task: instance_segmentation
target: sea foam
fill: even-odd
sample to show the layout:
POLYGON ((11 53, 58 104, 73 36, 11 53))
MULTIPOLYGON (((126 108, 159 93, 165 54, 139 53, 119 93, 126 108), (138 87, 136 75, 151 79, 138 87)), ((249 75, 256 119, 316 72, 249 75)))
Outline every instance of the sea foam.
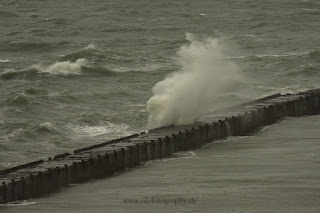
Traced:
POLYGON ((167 76, 164 80, 157 83, 153 88, 153 96, 147 101, 147 109, 149 112, 148 127, 152 128, 174 124, 179 125, 192 123, 200 118, 212 105, 216 96, 221 95, 226 87, 232 86, 233 82, 240 80, 239 68, 225 56, 224 52, 227 47, 221 44, 218 39, 210 38, 203 40, 197 40, 192 34, 187 34, 186 39, 190 42, 182 46, 177 53, 178 57, 178 62, 181 66, 180 70, 167 76))

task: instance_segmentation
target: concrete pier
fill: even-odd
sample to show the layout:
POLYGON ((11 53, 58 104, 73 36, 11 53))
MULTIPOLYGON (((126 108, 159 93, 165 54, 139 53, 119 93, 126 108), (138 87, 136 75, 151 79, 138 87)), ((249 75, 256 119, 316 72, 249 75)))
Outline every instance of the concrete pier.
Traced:
POLYGON ((185 150, 201 146, 202 144, 232 136, 249 134, 253 131, 262 126, 274 123, 276 120, 286 116, 299 116, 316 114, 320 112, 320 89, 316 89, 296 94, 274 95, 214 112, 203 117, 202 121, 189 125, 164 127, 151 130, 147 133, 139 133, 114 140, 75 150, 73 153, 66 153, 43 160, 37 161, 0 171, 0 203, 6 203, 35 197, 54 192, 71 184, 83 182, 96 178, 107 177, 112 175, 116 172, 137 166, 141 162, 166 157, 177 151, 185 150))

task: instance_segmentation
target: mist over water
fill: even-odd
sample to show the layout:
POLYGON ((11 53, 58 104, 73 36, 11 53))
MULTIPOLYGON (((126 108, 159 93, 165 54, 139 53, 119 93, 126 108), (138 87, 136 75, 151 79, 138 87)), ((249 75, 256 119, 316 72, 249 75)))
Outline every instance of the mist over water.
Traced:
POLYGON ((191 34, 185 34, 188 44, 182 45, 180 49, 177 53, 177 60, 181 67, 179 71, 170 74, 163 80, 157 83, 153 88, 153 96, 147 101, 147 109, 150 114, 148 120, 148 124, 150 128, 164 126, 173 124, 178 125, 192 123, 197 120, 212 107, 217 96, 222 95, 227 88, 232 89, 233 84, 243 79, 240 72, 240 68, 236 64, 226 57, 225 52, 226 48, 231 48, 226 45, 221 44, 217 38, 208 38, 200 40, 191 34))

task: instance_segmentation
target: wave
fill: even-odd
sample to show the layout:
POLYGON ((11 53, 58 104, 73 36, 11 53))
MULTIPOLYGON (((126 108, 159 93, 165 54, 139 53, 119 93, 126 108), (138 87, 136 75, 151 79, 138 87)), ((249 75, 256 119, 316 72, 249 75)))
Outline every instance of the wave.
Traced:
POLYGON ((279 93, 283 94, 292 93, 290 94, 296 93, 303 92, 307 90, 319 88, 319 85, 317 84, 301 85, 303 84, 292 84, 294 85, 284 86, 286 87, 277 86, 279 87, 267 85, 256 85, 253 87, 257 89, 255 90, 259 90, 263 91, 263 94, 255 97, 256 99, 263 98, 269 95, 274 95, 275 93, 279 93))
MULTIPOLYGON (((94 44, 87 45, 87 47, 60 57, 59 61, 75 61, 81 58, 85 58, 90 61, 92 65, 100 64, 104 64, 104 69, 108 69, 117 72, 122 72, 145 71, 150 71, 162 69, 168 64, 168 58, 160 57, 155 59, 145 56, 136 55, 136 53, 122 52, 112 50, 108 49, 106 50, 97 48, 94 44)), ((97 68, 102 66, 96 66, 97 68)))
POLYGON ((24 93, 20 93, 14 96, 15 97, 10 98, 4 102, 5 105, 14 106, 25 106, 30 104, 31 100, 31 98, 24 93))
POLYGON ((32 122, 23 122, 19 123, 11 123, 5 126, 8 128, 8 132, 3 134, 1 139, 3 139, 9 141, 17 141, 15 140, 23 141, 27 141, 31 139, 40 138, 44 141, 44 137, 51 136, 67 136, 68 132, 63 129, 62 129, 60 125, 56 125, 50 122, 45 122, 37 124, 35 124, 32 122))
POLYGON ((292 52, 280 54, 262 54, 243 56, 237 56, 227 57, 225 58, 232 59, 244 59, 255 60, 260 61, 265 58, 282 58, 298 56, 307 56, 312 58, 316 58, 320 57, 320 52, 317 50, 313 50, 315 51, 297 52, 292 52))
POLYGON ((58 105, 62 103, 74 103, 79 100, 78 99, 78 98, 71 93, 67 91, 64 90, 60 92, 53 92, 49 93, 45 96, 40 97, 43 98, 47 98, 51 100, 53 104, 58 104, 58 105))
POLYGON ((89 74, 89 73, 100 74, 104 75, 111 76, 119 74, 120 73, 111 70, 104 67, 94 66, 96 67, 88 67, 84 66, 83 68, 82 66, 82 71, 89 74))
POLYGON ((53 124, 49 122, 47 122, 39 124, 36 128, 36 131, 41 134, 58 134, 60 133, 58 129, 54 127, 54 125, 53 124))
POLYGON ((73 75, 81 75, 82 72, 89 74, 91 73, 107 75, 115 75, 118 73, 104 67, 100 67, 96 66, 91 68, 87 59, 82 58, 73 62, 69 61, 57 62, 51 65, 47 66, 40 64, 33 64, 30 68, 22 70, 7 69, 0 74, 0 79, 5 80, 9 80, 13 79, 17 77, 32 77, 43 74, 58 75, 66 76, 73 75))
POLYGON ((30 68, 22 70, 7 69, 0 74, 0 79, 5 80, 10 80, 21 77, 26 78, 33 78, 37 76, 46 76, 46 74, 52 75, 63 76, 73 76, 85 74, 90 75, 103 75, 110 76, 123 75, 123 74, 131 76, 134 75, 158 75, 164 72, 168 72, 172 70, 161 70, 161 72, 150 72, 150 69, 145 68, 145 70, 138 69, 132 68, 131 69, 127 68, 117 68, 111 69, 101 66, 93 66, 89 65, 89 60, 82 58, 73 62, 69 61, 57 62, 51 65, 47 66, 40 64, 33 64, 30 68))
POLYGON ((256 55, 253 57, 262 58, 270 57, 273 58, 285 57, 296 56, 305 55, 308 53, 289 53, 285 54, 273 54, 267 55, 269 54, 265 55, 256 55))
POLYGON ((317 75, 320 73, 320 67, 318 66, 316 66, 312 64, 306 64, 308 65, 303 65, 299 67, 299 70, 291 72, 290 72, 286 75, 291 76, 305 76, 307 77, 317 75))
POLYGON ((97 46, 93 44, 89 44, 88 46, 83 49, 90 50, 92 50, 93 48, 93 50, 98 48, 95 47, 97 46))
POLYGON ((23 136, 23 137, 25 136, 27 132, 25 128, 16 128, 7 135, 6 136, 7 139, 16 138, 14 137, 19 137, 23 136))
POLYGON ((109 122, 104 122, 103 124, 91 126, 92 125, 82 124, 72 124, 70 123, 65 126, 74 133, 72 137, 74 139, 82 138, 87 137, 101 136, 105 135, 109 138, 111 133, 112 134, 117 137, 121 136, 124 134, 130 133, 131 134, 133 132, 126 130, 130 127, 129 126, 125 124, 116 124, 109 122))
POLYGON ((220 36, 221 39, 226 39, 241 38, 253 38, 257 37, 257 35, 251 34, 230 34, 232 35, 220 36))
POLYGON ((30 69, 18 71, 13 69, 7 69, 1 73, 0 74, 0 79, 5 80, 10 80, 16 77, 22 76, 25 77, 34 76, 36 75, 38 71, 34 69, 30 69))
MULTIPOLYGON (((112 75, 117 75, 121 73, 133 72, 140 73, 138 72, 150 73, 150 71, 168 71, 164 65, 162 64, 168 64, 168 59, 160 58, 156 60, 148 57, 137 56, 133 54, 117 52, 109 50, 98 49, 94 44, 91 44, 80 50, 60 57, 57 62, 50 65, 46 64, 34 64, 28 68, 19 70, 12 69, 8 69, 1 73, 0 74, 0 79, 5 80, 10 80, 19 77, 32 77, 39 76, 42 74, 59 75, 63 76, 87 74, 99 74, 111 76, 112 75), (100 66, 96 64, 105 64, 100 66), (132 65, 137 64, 139 65, 132 65)), ((0 63, 7 63, 7 60, 1 60, 0 63)))
POLYGON ((82 67, 87 65, 88 63, 88 61, 86 59, 82 58, 81 59, 77 59, 75 62, 66 61, 62 62, 58 62, 54 64, 47 67, 39 64, 37 65, 32 65, 31 68, 36 70, 40 73, 48 73, 54 75, 80 75, 82 67))
POLYGON ((171 62, 162 63, 156 62, 152 62, 150 63, 144 63, 144 65, 139 64, 138 66, 126 66, 116 65, 112 66, 112 70, 117 73, 130 73, 128 72, 135 73, 156 73, 160 71, 161 72, 171 71, 175 70, 175 66, 174 68, 168 66, 168 64, 171 62))
POLYGON ((33 88, 32 87, 30 88, 25 89, 24 93, 30 95, 39 95, 37 94, 44 95, 48 95, 48 92, 46 90, 33 88))
POLYGON ((94 50, 96 50, 94 46, 92 45, 90 48, 90 44, 89 46, 85 48, 75 52, 70 53, 61 57, 60 60, 61 61, 75 61, 79 59, 84 58, 91 60, 103 60, 107 59, 107 56, 94 50))
POLYGON ((310 52, 302 52, 300 53, 296 52, 292 52, 292 53, 276 54, 272 54, 258 55, 250 56, 248 57, 255 58, 279 58, 284 57, 299 56, 307 55, 310 52))
POLYGON ((122 63, 117 65, 121 65, 124 62, 131 62, 132 60, 136 60, 136 58, 130 58, 130 54, 126 53, 123 53, 110 50, 106 50, 98 48, 94 44, 90 44, 84 48, 75 51, 61 56, 60 57, 59 61, 75 61, 81 58, 85 58, 93 62, 93 63, 97 63, 102 62, 112 64, 117 62, 121 62, 122 63))
POLYGON ((302 85, 294 85, 285 87, 281 88, 279 91, 276 92, 281 92, 279 93, 283 94, 292 93, 290 94, 296 93, 303 92, 310 89, 314 89, 319 88, 319 86, 313 85, 304 86, 302 85))
POLYGON ((7 59, 1 60, 0 58, 0 63, 7 63, 11 61, 7 59))

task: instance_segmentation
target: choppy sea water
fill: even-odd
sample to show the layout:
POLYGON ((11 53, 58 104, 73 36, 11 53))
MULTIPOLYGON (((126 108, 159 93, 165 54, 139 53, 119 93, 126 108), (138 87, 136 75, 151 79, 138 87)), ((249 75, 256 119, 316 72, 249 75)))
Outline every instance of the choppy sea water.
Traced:
MULTIPOLYGON (((179 92, 168 99, 176 103, 185 94, 196 99, 187 103, 192 106, 197 102, 204 103, 208 106, 200 110, 219 108, 275 93, 295 92, 320 87, 320 52, 319 29, 320 1, 310 0, 204 1, 104 1, 100 0, 80 1, 1 0, 0 6, 0 169, 6 168, 37 159, 42 159, 64 152, 70 152, 74 149, 148 129, 148 118, 147 101, 154 95, 152 89, 156 83, 177 72, 184 71, 190 67, 196 72, 206 74, 210 73, 209 78, 181 78, 191 84, 182 84, 179 77, 174 78, 170 88, 176 89, 173 85, 180 85, 179 92), (198 100, 198 92, 207 89, 205 98, 210 97, 210 101, 198 100), (218 58, 229 62, 221 66, 210 62, 211 56, 213 61, 218 58), (239 78, 232 79, 234 73, 227 72, 231 62, 239 78), (208 46, 208 41, 216 41, 220 46, 208 46), (204 88, 193 82, 206 80, 204 88), (215 51, 223 46, 223 54, 215 51), (186 65, 185 61, 195 62, 186 65), (208 56, 204 61, 202 55, 208 56)), ((180 108, 173 104, 168 113, 163 113, 159 122, 176 115, 180 108)), ((301 125, 299 131, 305 132, 307 127, 301 125)), ((190 107, 186 112, 194 109, 190 107)))
MULTIPOLYGON (((196 40, 214 39, 225 46, 223 56, 237 66, 242 79, 226 86, 225 90, 219 92, 210 100, 211 108, 234 104, 277 92, 291 92, 319 87, 319 69, 320 65, 319 40, 320 30, 319 26, 320 4, 317 0, 306 1, 288 0, 277 1, 273 0, 265 1, 159 1, 74 1, 2 0, 0 6, 0 168, 10 167, 26 161, 47 157, 55 154, 129 134, 148 128, 148 112, 145 104, 152 95, 152 87, 168 75, 183 69, 181 62, 181 55, 177 54, 182 47, 196 40)), ((191 48, 187 54, 187 61, 203 57, 191 48)), ((224 71, 219 71, 211 76, 213 86, 216 78, 224 75, 224 71)), ((193 69, 207 69, 214 65, 209 64, 193 69)), ((198 85, 190 85, 188 95, 198 85)), ((200 97, 197 89, 194 97, 200 97)), ((219 90, 212 86, 211 92, 219 90)), ((180 96, 184 96, 182 87, 180 96)))

